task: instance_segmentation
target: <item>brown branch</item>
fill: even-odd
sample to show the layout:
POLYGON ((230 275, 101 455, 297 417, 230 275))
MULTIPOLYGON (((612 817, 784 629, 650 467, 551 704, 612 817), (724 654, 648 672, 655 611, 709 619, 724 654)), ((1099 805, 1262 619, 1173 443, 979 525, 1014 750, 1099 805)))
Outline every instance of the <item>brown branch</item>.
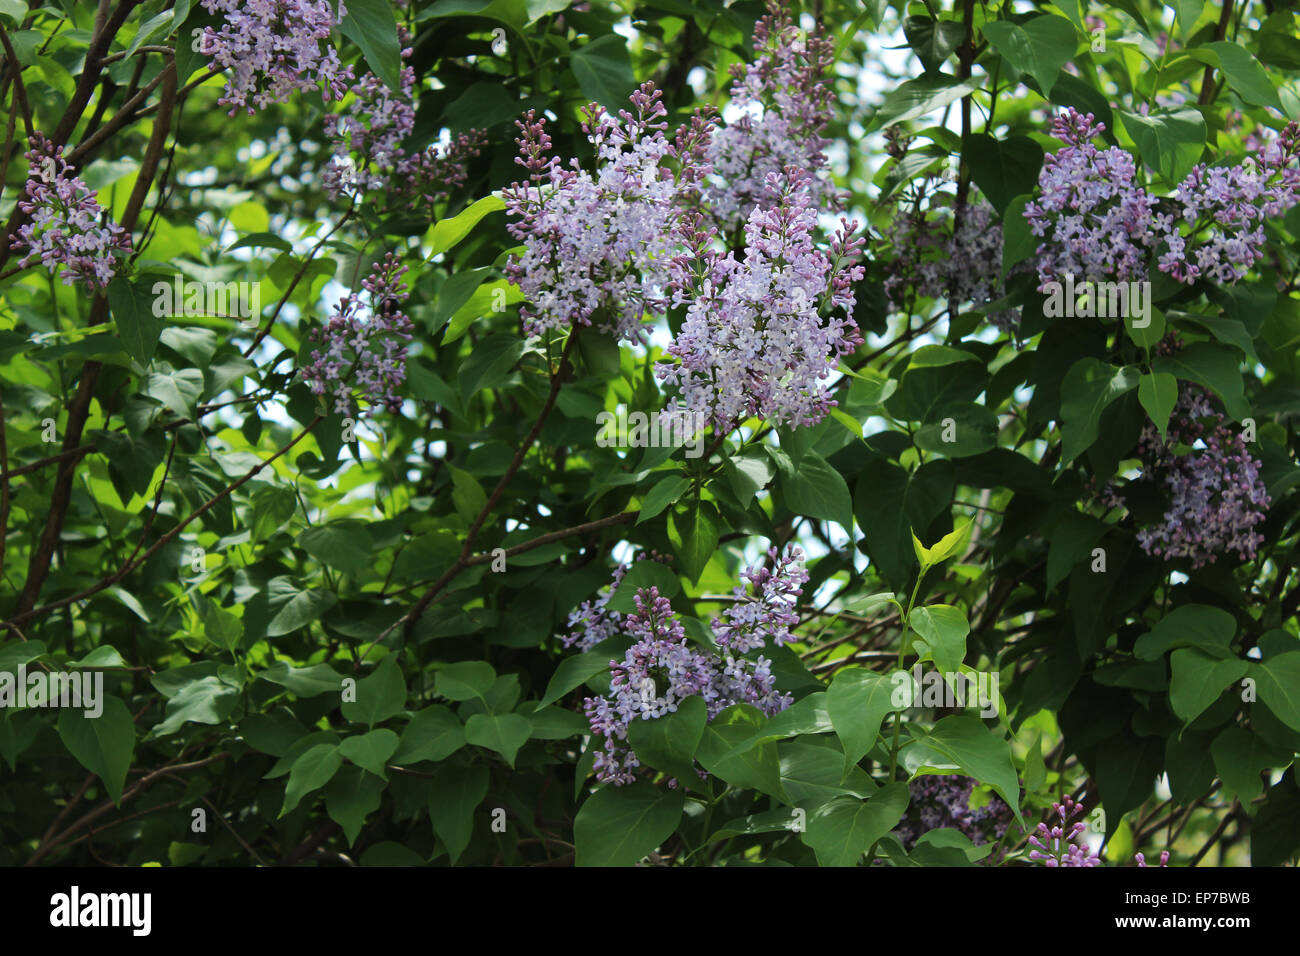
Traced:
POLYGON ((14 96, 23 118, 26 132, 30 141, 35 133, 25 87, 21 75, 23 66, 19 61, 8 34, 4 27, 0 24, 0 44, 4 49, 14 81, 14 96))
MULTIPOLYGON (((1198 105, 1206 105, 1212 102, 1217 92, 1213 83, 1214 67, 1207 64, 1204 70, 1201 88, 1198 100, 1198 105)), ((1214 41, 1223 41, 1226 36, 1227 27, 1233 12, 1234 0, 1224 0, 1215 34, 1214 41)))

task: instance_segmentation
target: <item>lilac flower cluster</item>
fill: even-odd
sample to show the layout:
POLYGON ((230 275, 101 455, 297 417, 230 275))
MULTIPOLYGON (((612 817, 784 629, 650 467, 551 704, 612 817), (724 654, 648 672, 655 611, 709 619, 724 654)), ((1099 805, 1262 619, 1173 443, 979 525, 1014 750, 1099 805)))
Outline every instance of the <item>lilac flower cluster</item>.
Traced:
POLYGON ((98 204, 95 191, 73 173, 72 167, 63 159, 63 147, 56 147, 39 132, 34 132, 25 156, 29 164, 29 173, 24 196, 16 202, 20 210, 31 218, 11 238, 16 248, 28 250, 18 266, 24 267, 38 259, 51 272, 62 265, 61 279, 65 285, 80 279, 91 293, 105 289, 116 272, 117 259, 132 252, 131 238, 98 204))
MULTIPOLYGON (((902 207, 894 218, 892 230, 893 255, 886 264, 885 290, 894 311, 908 311, 915 296, 934 299, 943 298, 952 303, 971 304, 980 307, 1004 297, 1005 291, 1001 276, 1003 245, 1003 232, 992 207, 980 198, 964 206, 958 218, 949 207, 937 206, 931 196, 930 214, 915 207, 902 207)), ((990 313, 989 320, 1004 331, 1018 325, 1019 315, 1014 308, 990 313)))
POLYGON ((1259 473, 1260 462, 1251 456, 1239 432, 1212 406, 1202 390, 1189 386, 1179 397, 1167 430, 1167 441, 1162 442, 1154 425, 1148 423, 1137 446, 1146 476, 1163 487, 1170 499, 1162 524, 1139 531, 1138 542, 1146 553, 1167 559, 1190 558, 1195 569, 1215 561, 1218 556, 1234 550, 1242 561, 1252 560, 1263 536, 1253 530, 1264 518, 1270 499, 1259 473), (1193 447, 1189 453, 1179 455, 1175 450, 1179 445, 1193 447))
MULTIPOLYGON (((478 154, 486 138, 480 129, 461 134, 447 146, 433 145, 421 152, 409 154, 403 144, 415 129, 415 72, 410 66, 402 67, 399 92, 395 92, 369 71, 351 88, 353 96, 342 113, 326 115, 323 129, 332 146, 332 156, 322 175, 322 185, 332 196, 385 190, 393 200, 401 202, 420 197, 431 205, 445 199, 467 180, 466 160, 478 154)), ((403 45, 401 56, 407 60, 412 53, 406 28, 399 24, 399 37, 403 45)))
POLYGON ((908 814, 894 831, 909 852, 924 833, 941 828, 953 828, 964 834, 977 846, 1002 839, 1013 817, 1010 807, 995 794, 985 806, 975 809, 971 808, 970 800, 977 783, 972 777, 954 774, 936 775, 926 774, 909 784, 910 802, 908 814))
POLYGON ((834 42, 818 31, 804 39, 792 22, 787 8, 777 0, 769 0, 767 14, 754 26, 755 61, 732 66, 731 109, 741 111, 740 117, 713 132, 704 151, 704 160, 713 170, 704 196, 707 212, 721 231, 728 234, 746 222, 754 208, 773 206, 779 198, 768 179, 792 165, 808 172, 813 204, 844 202, 824 171, 828 141, 821 134, 830 118, 834 94, 823 80, 833 61, 834 42))
MULTIPOLYGON (((700 650, 688 644, 682 624, 657 588, 640 589, 635 597, 636 611, 615 622, 606 611, 599 627, 619 630, 636 639, 621 661, 610 661, 612 679, 607 697, 587 698, 584 707, 593 735, 602 738, 602 748, 595 752, 593 768, 599 781, 621 785, 635 781, 639 761, 627 744, 628 727, 635 719, 650 720, 674 712, 685 697, 702 696, 709 721, 728 706, 748 702, 770 717, 792 704, 792 696, 777 691, 769 659, 759 656, 752 660, 740 655, 746 650, 762 649, 769 638, 779 645, 791 639, 789 627, 793 624, 790 599, 796 597, 807 575, 802 566, 803 553, 794 547, 781 559, 774 548, 768 556, 774 568, 748 568, 743 575, 753 586, 754 594, 737 587, 737 611, 714 623, 719 633, 720 654, 700 650)), ((585 627, 591 616, 579 616, 585 627)))
MULTIPOLYGON (((1160 853, 1159 867, 1167 867, 1170 856, 1170 851, 1165 850, 1160 853)), ((1150 865, 1146 863, 1144 854, 1141 852, 1135 853, 1135 860, 1139 868, 1145 868, 1150 865)))
MULTIPOLYGON (((567 622, 570 633, 560 636, 565 647, 577 646, 584 653, 619 632, 623 615, 606 607, 632 565, 622 562, 615 567, 610 584, 603 588, 595 600, 583 602, 576 610, 570 613, 567 622)), ((667 565, 671 558, 652 550, 637 555, 635 561, 652 560, 667 565)))
POLYGON ((1228 285, 1242 279, 1264 254, 1266 239, 1263 226, 1266 219, 1283 215, 1300 201, 1300 170, 1291 165, 1300 153, 1300 124, 1290 123, 1277 137, 1263 142, 1256 140, 1252 152, 1241 165, 1226 167, 1196 166, 1178 187, 1174 199, 1181 204, 1182 220, 1191 226, 1191 234, 1184 237, 1172 223, 1165 235, 1169 250, 1159 258, 1159 268, 1187 285, 1202 277, 1228 285))
POLYGON ((852 352, 863 339, 850 316, 855 299, 850 285, 864 276, 863 266, 856 264, 865 240, 854 236, 858 225, 843 219, 828 254, 818 249, 813 234, 818 221, 810 179, 795 167, 787 167, 781 175, 769 173, 767 186, 779 197, 774 208, 755 207, 746 224, 744 260, 714 248, 715 233, 698 217, 683 224, 681 232, 686 251, 672 260, 673 305, 686 305, 687 312, 679 334, 666 351, 672 360, 655 366, 658 379, 680 387, 685 403, 694 413, 726 429, 754 414, 778 424, 815 425, 835 405, 824 383, 839 356, 852 352))
POLYGON ((1045 239, 1036 249, 1041 291, 1067 273, 1086 281, 1127 281, 1145 278, 1148 255, 1172 224, 1172 216, 1152 213, 1157 201, 1136 183, 1136 166, 1130 153, 1115 146, 1101 151, 1090 143, 1106 126, 1070 107, 1054 120, 1053 134, 1066 145, 1046 158, 1038 180, 1040 198, 1025 205, 1024 214, 1034 235, 1045 239))
POLYGON ((1053 814, 1059 819, 1059 823, 1050 827, 1044 822, 1039 823, 1034 834, 1029 836, 1030 851, 1027 858, 1047 867, 1100 867, 1102 860, 1085 844, 1074 840, 1087 829, 1085 822, 1075 819, 1084 813, 1084 806, 1075 802, 1071 796, 1066 795, 1061 803, 1053 802, 1053 814))
POLYGON ((369 309, 363 314, 361 298, 356 292, 344 296, 323 329, 316 330, 311 337, 326 346, 325 351, 312 350, 310 363, 300 369, 301 376, 316 395, 333 395, 335 412, 349 415, 353 408, 353 391, 359 389, 372 408, 383 407, 395 412, 402 402, 396 391, 405 379, 407 344, 412 338, 412 322, 400 308, 407 295, 407 287, 401 278, 408 268, 389 252, 382 263, 374 263, 371 274, 361 283, 369 296, 369 309))
POLYGON ((581 169, 575 158, 566 170, 556 157, 548 157, 551 141, 544 124, 531 110, 519 125, 521 156, 515 160, 530 171, 530 183, 516 183, 502 192, 509 212, 520 219, 509 226, 512 235, 526 243, 526 251, 508 264, 507 275, 520 287, 529 303, 522 312, 529 335, 573 325, 591 325, 598 310, 606 314, 604 326, 628 341, 639 341, 647 313, 660 313, 667 307, 663 291, 676 218, 676 186, 672 172, 659 166, 664 159, 676 155, 674 145, 666 138, 662 93, 647 82, 629 98, 635 111, 621 110, 615 118, 596 105, 588 108, 583 128, 601 163, 595 176, 581 169))
POLYGON ((201 0, 207 12, 225 14, 221 29, 205 28, 201 51, 212 57, 212 66, 233 71, 219 103, 230 106, 230 116, 243 106, 249 114, 273 104, 286 102, 294 92, 318 88, 326 101, 342 98, 353 75, 351 67, 341 65, 336 50, 327 42, 322 51, 321 40, 328 41, 334 27, 347 14, 343 0, 337 2, 337 16, 329 0, 201 0))

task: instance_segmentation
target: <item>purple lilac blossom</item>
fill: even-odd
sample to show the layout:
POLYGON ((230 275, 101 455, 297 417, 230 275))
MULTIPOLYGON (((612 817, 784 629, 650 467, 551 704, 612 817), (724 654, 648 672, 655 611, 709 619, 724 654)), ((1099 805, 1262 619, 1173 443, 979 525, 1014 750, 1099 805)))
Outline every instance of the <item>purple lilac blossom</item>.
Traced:
MULTIPOLYGON (((892 223, 893 256, 886 264, 885 290, 894 311, 905 312, 916 296, 982 307, 1003 297, 1006 291, 1001 278, 1003 243, 1003 232, 992 207, 982 199, 968 203, 962 210, 959 224, 954 232, 955 215, 950 207, 940 207, 936 216, 934 197, 930 197, 929 212, 902 206, 892 223)), ((988 319, 1001 330, 1011 330, 1018 324, 1019 314, 1015 308, 989 313, 988 319)))
POLYGON ((511 234, 525 243, 526 251, 508 264, 507 275, 519 286, 529 303, 521 311, 529 335, 576 325, 591 325, 598 310, 607 314, 603 327, 632 342, 640 341, 647 318, 666 309, 664 291, 676 217, 677 189, 672 172, 660 164, 676 152, 664 133, 666 110, 654 85, 648 82, 630 96, 634 111, 621 110, 616 118, 594 104, 588 107, 583 129, 597 154, 599 168, 595 176, 581 169, 576 158, 566 170, 556 157, 547 157, 551 143, 544 124, 531 110, 519 125, 521 155, 515 161, 530 171, 530 183, 515 183, 502 192, 509 212, 519 218, 509 226, 511 234))
POLYGON ((829 203, 839 207, 845 201, 826 174, 828 140, 821 135, 830 119, 834 93, 823 80, 833 61, 834 43, 818 31, 805 39, 793 24, 788 9, 776 0, 770 0, 767 13, 754 27, 754 62, 732 66, 731 108, 742 111, 742 115, 713 132, 704 149, 703 161, 712 169, 703 195, 705 212, 722 233, 729 234, 744 225, 756 207, 771 208, 780 197, 769 181, 770 174, 780 174, 791 165, 807 172, 812 204, 821 207, 829 203))
POLYGON ((1001 839, 1013 818, 1010 807, 995 794, 983 808, 971 809, 970 800, 977 783, 972 777, 954 774, 926 774, 909 784, 910 802, 908 814, 894 832, 909 853, 923 833, 942 828, 953 828, 964 834, 977 846, 1001 839))
POLYGON ((755 207, 746 224, 744 259, 715 248, 716 235, 698 216, 683 223, 681 234, 686 251, 672 260, 673 305, 686 305, 686 315, 679 334, 666 351, 672 360, 655 365, 659 380, 680 387, 685 404, 696 416, 725 428, 755 414, 777 424, 814 425, 821 421, 835 404, 824 384, 839 356, 852 352, 863 339, 849 315, 855 303, 851 283, 864 277, 863 267, 857 264, 863 243, 855 224, 843 219, 828 254, 817 248, 813 235, 818 220, 808 177, 794 167, 787 167, 783 175, 769 174, 768 185, 779 198, 774 208, 755 207), (822 315, 842 309, 842 317, 822 315))
POLYGON ((369 309, 363 314, 361 298, 356 292, 345 295, 325 326, 312 334, 312 339, 325 345, 325 352, 318 349, 311 351, 311 362, 300 370, 303 379, 316 395, 332 395, 336 412, 346 415, 353 411, 353 390, 359 390, 369 403, 371 411, 379 407, 397 411, 401 402, 396 390, 405 379, 405 362, 413 325, 400 307, 407 295, 407 288, 401 277, 407 270, 393 253, 388 253, 382 263, 374 263, 371 274, 361 283, 369 296, 369 309))
POLYGON ((337 3, 337 17, 329 0, 201 0, 208 13, 225 15, 220 29, 205 28, 201 51, 212 57, 212 67, 233 71, 218 103, 230 106, 230 116, 243 106, 249 114, 277 103, 285 103, 295 91, 319 90, 326 101, 342 98, 353 75, 351 67, 341 65, 336 51, 328 43, 332 31, 347 12, 342 0, 337 3), (320 41, 326 41, 323 52, 320 41))
POLYGON ((1137 184, 1135 162, 1129 153, 1115 146, 1100 151, 1089 141, 1105 130, 1105 125, 1070 107, 1054 120, 1053 133, 1065 145, 1046 157, 1038 179, 1039 198, 1025 205, 1024 213, 1033 234, 1043 240, 1036 249, 1040 292, 1068 273, 1078 281, 1127 281, 1145 278, 1149 253, 1172 224, 1172 216, 1153 213, 1156 200, 1137 184))
POLYGON ((1046 822, 1039 823, 1034 834, 1029 836, 1030 851, 1027 858, 1046 867, 1100 867, 1102 860, 1085 844, 1075 841, 1087 828, 1085 822, 1075 819, 1084 813, 1084 807, 1067 794, 1061 803, 1053 802, 1053 814, 1059 819, 1059 823, 1049 828, 1046 822))
POLYGON ((18 208, 32 218, 11 239, 17 248, 28 252, 19 264, 20 269, 38 260, 51 272, 62 265, 61 279, 65 285, 80 279, 91 293, 107 288, 116 271, 117 259, 132 252, 131 237, 107 215, 96 199, 97 193, 73 173, 73 168, 63 159, 63 147, 56 147, 39 132, 33 132, 25 157, 30 165, 24 196, 17 201, 18 208))
POLYGON ((1266 243, 1264 223, 1267 219, 1280 217, 1300 201, 1300 170, 1291 165, 1300 152, 1300 124, 1291 123, 1272 140, 1248 142, 1248 156, 1243 163, 1230 167, 1197 165, 1180 184, 1173 197, 1180 207, 1182 220, 1190 226, 1190 235, 1183 236, 1175 222, 1170 222, 1164 236, 1169 248, 1159 259, 1159 269, 1187 285, 1203 277, 1214 282, 1232 284, 1244 277, 1264 254, 1266 243))
MULTIPOLYGON (((740 656, 739 648, 761 649, 769 637, 778 645, 789 639, 790 611, 788 601, 807 577, 802 567, 803 551, 793 547, 782 559, 774 549, 767 554, 774 569, 748 568, 742 575, 756 589, 752 595, 736 589, 744 607, 758 609, 730 616, 719 639, 721 654, 699 650, 688 643, 682 623, 655 587, 639 589, 635 597, 636 610, 614 625, 636 640, 620 661, 611 661, 611 682, 607 696, 585 699, 584 707, 593 735, 603 739, 595 754, 593 768, 598 781, 621 785, 634 782, 640 763, 627 744, 628 727, 635 719, 655 719, 676 711, 682 700, 693 695, 703 697, 709 721, 727 707, 740 703, 752 704, 768 717, 790 706, 793 696, 777 691, 770 660, 759 655, 753 660, 740 656)), ((578 620, 585 628, 589 618, 580 615, 578 620)), ((601 626, 612 624, 606 616, 601 626)))
MULTIPOLYGON (((353 97, 342 112, 325 116, 323 129, 332 146, 332 157, 322 173, 322 187, 333 196, 384 190, 393 201, 406 202, 418 196, 430 204, 444 200, 467 180, 467 159, 478 155, 486 137, 480 129, 462 133, 445 146, 436 144, 411 155, 403 144, 415 129, 415 72, 410 66, 402 67, 399 92, 395 92, 369 71, 351 87, 353 97)), ((409 58, 412 51, 404 24, 398 27, 402 58, 409 58)))
POLYGON ((1251 456, 1238 430, 1211 406, 1205 392, 1190 386, 1180 396, 1170 420, 1164 442, 1153 424, 1147 423, 1137 447, 1147 477, 1157 482, 1170 498, 1162 524, 1138 531, 1138 542, 1146 553, 1169 560, 1188 557, 1196 569, 1233 550, 1242 561, 1252 560, 1264 536, 1252 530, 1265 519, 1270 499, 1260 475, 1260 462, 1251 456), (1178 445, 1193 447, 1187 454, 1175 454, 1178 445))

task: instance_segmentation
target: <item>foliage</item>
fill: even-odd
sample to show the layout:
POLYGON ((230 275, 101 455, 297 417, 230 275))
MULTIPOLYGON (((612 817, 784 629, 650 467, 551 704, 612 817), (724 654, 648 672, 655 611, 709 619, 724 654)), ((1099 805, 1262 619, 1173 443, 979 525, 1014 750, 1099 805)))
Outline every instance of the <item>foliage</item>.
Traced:
POLYGON ((0 388, 0 863, 469 865, 1140 865, 1168 850, 1170 862, 1284 864, 1300 855, 1295 759, 1300 750, 1300 464, 1300 199, 1297 11, 1288 3, 990 3, 813 2, 787 24, 753 0, 435 0, 266 3, 0 0, 0 388), (99 711, 4 697, 19 669, 37 683, 103 675, 99 711))

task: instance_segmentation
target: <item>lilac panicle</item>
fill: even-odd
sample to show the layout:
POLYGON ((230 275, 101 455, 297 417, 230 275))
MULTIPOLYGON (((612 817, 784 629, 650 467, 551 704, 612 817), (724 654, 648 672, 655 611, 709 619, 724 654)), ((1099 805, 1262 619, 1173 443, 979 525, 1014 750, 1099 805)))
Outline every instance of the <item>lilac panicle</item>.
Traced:
POLYGON ((1040 291, 1046 291, 1047 284, 1069 274, 1082 281, 1131 281, 1145 278, 1148 256, 1169 224, 1172 217, 1152 217, 1156 200, 1137 184, 1133 156, 1116 146, 1099 151, 1090 141, 1105 130, 1105 125, 1069 106, 1054 122, 1053 134, 1065 145, 1045 158, 1038 182, 1040 196, 1025 206, 1024 213, 1033 234, 1043 240, 1036 249, 1040 291))
MULTIPOLYGON (((668 601, 655 587, 639 589, 635 597, 635 611, 620 619, 604 609, 608 596, 580 609, 569 619, 585 633, 565 643, 591 644, 620 632, 636 639, 621 661, 611 661, 611 684, 606 696, 585 699, 584 707, 593 735, 602 739, 593 764, 598 781, 621 785, 634 781, 639 762, 626 743, 631 721, 655 719, 676 711, 682 701, 691 696, 703 697, 709 721, 728 706, 748 702, 770 717, 792 704, 792 696, 777 691, 770 660, 760 655, 751 660, 741 653, 763 648, 769 638, 779 645, 791 639, 788 628, 795 622, 790 603, 807 577, 801 565, 802 552, 794 547, 782 558, 774 550, 768 556, 774 568, 751 567, 742 573, 755 589, 752 595, 737 587, 740 610, 719 625, 719 653, 697 649, 686 640, 684 628, 668 601)), ((626 573, 626 566, 619 567, 610 593, 626 573)))
POLYGON ((673 302, 688 309, 679 334, 667 350, 670 360, 655 366, 660 381, 680 387, 686 406, 695 414, 724 428, 755 414, 775 423, 812 426, 823 419, 834 404, 824 384, 839 357, 852 351, 863 339, 849 315, 855 298, 849 286, 865 274, 857 262, 862 246, 855 223, 843 221, 829 255, 817 248, 813 235, 818 220, 808 177, 792 166, 781 174, 769 173, 768 186, 780 197, 774 207, 755 207, 746 224, 744 258, 717 250, 714 233, 698 217, 683 224, 682 235, 686 251, 672 260, 673 302))
POLYGON ((1084 807, 1067 794, 1060 803, 1053 802, 1053 813, 1060 822, 1050 827, 1044 822, 1040 822, 1028 841, 1031 847, 1028 858, 1047 867, 1099 867, 1102 861, 1087 845, 1076 840, 1087 828, 1083 821, 1075 819, 1084 813, 1084 807))
POLYGON ((1010 807, 995 794, 984 807, 972 809, 969 803, 977 783, 972 777, 954 774, 926 774, 909 783, 910 803, 908 814, 894 831, 909 852, 926 832, 942 828, 955 829, 967 836, 975 846, 1002 839, 1013 817, 1010 807))
POLYGON ((379 406, 396 412, 402 403, 396 389, 404 382, 407 344, 412 338, 412 322, 400 308, 407 295, 407 288, 401 277, 408 270, 393 253, 387 253, 382 263, 375 263, 370 274, 362 283, 369 298, 369 308, 363 312, 361 298, 356 292, 345 295, 324 327, 315 331, 311 337, 326 348, 311 351, 311 362, 300 370, 303 379, 315 394, 333 396, 335 412, 346 415, 353 411, 353 391, 359 391, 367 399, 372 411, 379 406))
POLYGON ((1179 397, 1169 423, 1164 442, 1153 424, 1148 423, 1139 440, 1138 455, 1142 460, 1145 476, 1156 482, 1167 494, 1170 502, 1161 524, 1138 531, 1138 542, 1146 553, 1169 560, 1189 557, 1196 569, 1234 550, 1241 561, 1251 561, 1264 537, 1253 529, 1264 520, 1271 501, 1260 474, 1261 463, 1250 454, 1239 431, 1211 406, 1204 391, 1188 386, 1179 397), (1187 454, 1176 454, 1176 446, 1191 446, 1187 454))
POLYGON ((809 189, 814 205, 820 206, 829 201, 839 206, 843 200, 824 171, 827 164, 825 149, 829 141, 821 135, 831 117, 834 94, 824 79, 833 62, 834 43, 819 30, 807 38, 793 25, 788 8, 777 0, 769 0, 766 13, 754 27, 754 62, 732 66, 731 108, 742 115, 713 132, 704 149, 704 161, 711 170, 704 196, 707 213, 725 235, 743 225, 756 207, 771 208, 780 198, 768 178, 773 174, 780 176, 789 165, 809 173, 809 189))
POLYGON ((341 65, 336 50, 328 43, 331 33, 347 12, 343 0, 338 0, 336 17, 334 5, 326 0, 201 0, 208 13, 225 15, 221 28, 205 27, 201 50, 210 56, 213 67, 232 71, 219 104, 231 106, 230 116, 243 106, 249 114, 274 104, 287 102, 293 92, 319 89, 325 101, 342 98, 353 75, 351 67, 341 65))
POLYGON ((117 260, 132 252, 131 238, 96 201, 97 193, 78 177, 63 157, 63 147, 56 147, 39 132, 34 132, 25 156, 30 167, 24 195, 16 201, 19 209, 31 218, 11 238, 17 248, 28 252, 18 265, 24 267, 38 260, 51 272, 62 266, 61 278, 65 285, 80 279, 91 293, 106 289, 117 270, 117 260))

